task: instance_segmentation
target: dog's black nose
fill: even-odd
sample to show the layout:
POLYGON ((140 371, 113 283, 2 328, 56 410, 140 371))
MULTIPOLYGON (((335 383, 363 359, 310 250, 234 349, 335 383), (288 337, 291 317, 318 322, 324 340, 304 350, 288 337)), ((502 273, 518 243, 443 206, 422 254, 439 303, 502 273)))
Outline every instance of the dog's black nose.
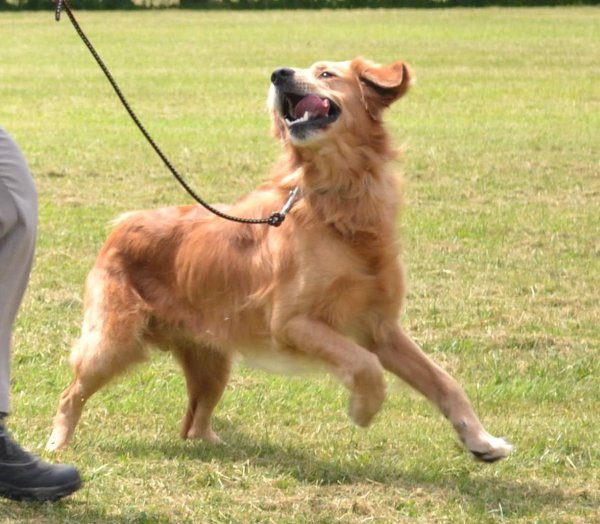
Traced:
POLYGON ((285 68, 279 68, 274 71, 271 76, 271 82, 276 86, 281 85, 293 77, 295 73, 293 69, 285 68))

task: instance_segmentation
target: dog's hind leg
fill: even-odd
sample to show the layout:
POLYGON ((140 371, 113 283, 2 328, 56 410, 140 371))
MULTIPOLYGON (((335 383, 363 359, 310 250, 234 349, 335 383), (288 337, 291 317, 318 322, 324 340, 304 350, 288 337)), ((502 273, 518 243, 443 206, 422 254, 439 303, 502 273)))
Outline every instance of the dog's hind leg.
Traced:
POLYGON ((512 446, 503 439, 492 436, 484 428, 475 413, 467 396, 457 382, 437 365, 393 322, 381 330, 372 348, 385 368, 404 380, 434 403, 449 420, 467 449, 478 459, 488 462, 493 462, 505 457, 510 453, 512 446))
POLYGON ((231 357, 223 352, 209 347, 180 345, 174 352, 184 371, 188 393, 188 405, 181 428, 181 438, 202 439, 208 442, 216 444, 220 443, 219 437, 214 433, 211 423, 211 418, 213 411, 221 397, 227 384, 231 368, 231 357))
POLYGON ((82 413, 85 401, 115 376, 125 371, 134 364, 145 360, 146 354, 142 339, 145 317, 140 308, 139 297, 123 283, 114 281, 94 269, 88 278, 84 319, 81 336, 72 348, 71 361, 75 376, 70 386, 62 393, 53 426, 53 430, 46 447, 50 451, 63 450, 68 444, 82 413))

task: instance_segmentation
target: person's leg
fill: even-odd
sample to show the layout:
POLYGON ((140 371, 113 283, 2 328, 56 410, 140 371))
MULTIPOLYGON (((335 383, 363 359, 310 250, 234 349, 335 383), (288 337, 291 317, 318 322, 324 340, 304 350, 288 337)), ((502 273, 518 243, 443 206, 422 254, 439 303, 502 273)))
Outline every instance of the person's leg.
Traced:
POLYGON ((4 420, 9 410, 10 364, 10 348, 13 324, 28 281, 34 252, 37 222, 37 194, 29 169, 18 147, 6 132, 0 127, 0 496, 18 500, 56 500, 77 490, 81 484, 79 473, 72 466, 48 464, 24 450, 14 442, 5 428, 4 420))
POLYGON ((37 222, 37 194, 31 175, 21 152, 6 132, 0 128, 0 338, 0 414, 9 412, 10 351, 12 327, 28 281, 34 252, 37 222))

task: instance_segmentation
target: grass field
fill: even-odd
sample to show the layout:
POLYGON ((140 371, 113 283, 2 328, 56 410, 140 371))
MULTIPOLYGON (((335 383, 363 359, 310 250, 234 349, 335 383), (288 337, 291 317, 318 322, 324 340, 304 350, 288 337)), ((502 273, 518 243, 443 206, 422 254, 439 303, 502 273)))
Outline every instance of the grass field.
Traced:
POLYGON ((360 523, 364 522, 483 523, 600 523, 600 306, 600 18, 598 8, 565 9, 230 13, 177 12, 79 13, 80 20, 157 141, 202 194, 214 201, 231 201, 265 178, 279 148, 269 137, 265 100, 270 72, 278 65, 306 66, 318 59, 346 59, 360 54, 384 63, 406 58, 419 79, 412 92, 387 115, 397 143, 405 146, 406 207, 401 219, 403 254, 411 286, 402 322, 417 341, 464 385, 488 429, 513 441, 517 452, 506 461, 492 465, 477 464, 457 444, 451 428, 423 398, 390 379, 386 405, 367 432, 353 427, 345 415, 347 394, 335 381, 320 377, 282 378, 239 366, 216 413, 215 428, 227 444, 221 447, 179 440, 177 435, 186 400, 183 378, 168 355, 158 355, 146 366, 102 391, 89 402, 72 447, 58 458, 43 452, 60 392, 69 383, 68 350, 80 327, 83 281, 108 230, 108 221, 122 211, 189 201, 142 140, 66 19, 55 25, 51 13, 0 14, 0 122, 19 141, 29 161, 40 192, 40 227, 36 263, 15 335, 11 429, 21 443, 46 458, 78 464, 86 486, 72 498, 53 505, 0 502, 0 522, 136 523, 187 522, 360 523))

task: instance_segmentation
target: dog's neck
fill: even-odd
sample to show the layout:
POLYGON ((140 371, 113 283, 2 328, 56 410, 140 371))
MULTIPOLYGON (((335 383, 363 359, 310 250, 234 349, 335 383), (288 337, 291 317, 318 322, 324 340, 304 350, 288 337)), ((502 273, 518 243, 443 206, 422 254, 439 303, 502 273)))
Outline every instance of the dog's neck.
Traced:
POLYGON ((320 148, 289 148, 287 158, 294 168, 293 180, 281 181, 285 184, 293 183, 301 188, 304 205, 297 210, 304 221, 315 221, 328 225, 344 237, 385 236, 392 234, 399 203, 398 178, 389 171, 388 163, 395 158, 396 153, 390 146, 386 135, 383 133, 368 144, 349 144, 348 140, 330 143, 320 148))

